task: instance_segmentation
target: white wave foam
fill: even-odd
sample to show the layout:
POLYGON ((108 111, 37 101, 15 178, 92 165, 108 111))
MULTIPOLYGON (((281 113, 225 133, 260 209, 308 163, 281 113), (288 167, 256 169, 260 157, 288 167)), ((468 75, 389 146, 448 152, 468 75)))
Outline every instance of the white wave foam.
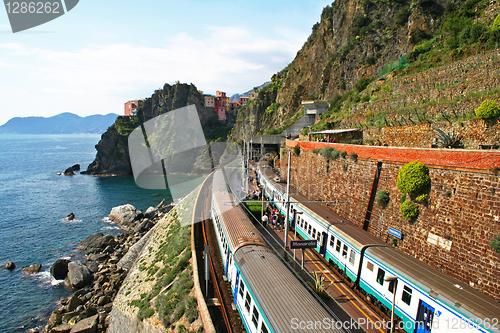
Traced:
POLYGON ((100 220, 105 223, 116 224, 108 217, 104 217, 100 220))
POLYGON ((65 218, 61 219, 61 221, 63 224, 78 224, 83 222, 83 220, 76 219, 70 220, 66 219, 68 218, 65 218))
POLYGON ((121 230, 119 227, 115 226, 107 226, 102 229, 106 230, 121 230))
POLYGON ((64 280, 57 280, 51 275, 49 271, 45 271, 35 274, 35 276, 39 281, 40 285, 45 287, 52 286, 56 286, 60 285, 64 283, 64 280))

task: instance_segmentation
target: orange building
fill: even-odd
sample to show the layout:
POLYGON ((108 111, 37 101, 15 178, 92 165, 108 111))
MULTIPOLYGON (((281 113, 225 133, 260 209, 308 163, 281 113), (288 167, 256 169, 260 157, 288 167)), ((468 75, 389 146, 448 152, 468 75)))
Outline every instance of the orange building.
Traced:
POLYGON ((137 114, 138 107, 142 104, 142 100, 133 100, 126 102, 124 108, 124 115, 127 116, 136 116, 137 114))

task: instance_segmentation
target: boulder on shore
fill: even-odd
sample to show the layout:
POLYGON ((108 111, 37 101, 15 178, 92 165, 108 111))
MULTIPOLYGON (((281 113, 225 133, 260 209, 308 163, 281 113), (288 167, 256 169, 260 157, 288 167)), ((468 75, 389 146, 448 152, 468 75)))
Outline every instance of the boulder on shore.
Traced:
POLYGON ((86 246, 85 250, 87 254, 93 253, 97 253, 101 252, 109 246, 114 247, 116 244, 115 238, 113 236, 109 235, 105 235, 95 239, 86 246))
POLYGON ((72 212, 66 216, 66 218, 67 220, 71 221, 75 219, 75 214, 72 212))
POLYGON ((96 233, 95 233, 89 236, 80 242, 79 247, 80 249, 85 250, 87 249, 92 242, 101 237, 105 235, 104 234, 100 232, 96 233))
POLYGON ((98 319, 99 315, 94 315, 94 316, 82 320, 76 323, 72 328, 70 332, 73 333, 96 333, 99 321, 98 319))
POLYGON ((28 267, 24 267, 22 270, 23 273, 29 275, 35 274, 39 272, 42 267, 42 265, 40 264, 33 264, 28 267))
POLYGON ((157 212, 157 208, 153 207, 149 207, 144 214, 145 218, 150 219, 154 217, 154 216, 157 212))
POLYGON ((71 287, 78 289, 80 289, 84 287, 90 282, 92 278, 92 274, 88 268, 84 264, 74 262, 70 262, 68 265, 67 284, 71 287))
POLYGON ((66 259, 59 259, 55 261, 55 263, 51 266, 50 271, 51 275, 57 280, 63 280, 67 277, 68 271, 68 265, 70 261, 66 259))
POLYGON ((130 225, 133 221, 142 217, 142 212, 138 210, 132 205, 127 204, 112 208, 112 209, 108 217, 114 222, 126 225, 130 225))
POLYGON ((11 270, 15 269, 16 266, 15 263, 14 263, 10 261, 6 263, 5 266, 6 269, 11 270))
POLYGON ((80 171, 81 167, 80 164, 76 164, 74 165, 70 168, 74 171, 80 171))

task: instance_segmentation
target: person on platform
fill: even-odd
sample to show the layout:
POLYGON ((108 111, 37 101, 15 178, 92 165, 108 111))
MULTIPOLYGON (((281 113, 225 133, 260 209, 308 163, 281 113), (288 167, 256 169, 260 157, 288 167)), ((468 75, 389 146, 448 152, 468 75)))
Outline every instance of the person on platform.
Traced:
POLYGON ((262 223, 265 229, 266 227, 267 229, 268 219, 267 213, 265 213, 262 218, 262 223))

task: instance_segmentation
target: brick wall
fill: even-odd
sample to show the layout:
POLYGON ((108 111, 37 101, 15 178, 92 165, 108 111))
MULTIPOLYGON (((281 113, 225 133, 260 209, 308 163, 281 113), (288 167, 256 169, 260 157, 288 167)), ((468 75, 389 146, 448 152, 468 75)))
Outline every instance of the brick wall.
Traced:
MULTIPOLYGON (((389 241, 388 227, 402 231, 404 238, 398 245, 401 250, 464 282, 493 297, 500 300, 500 255, 493 251, 489 244, 494 235, 500 234, 500 176, 492 174, 488 169, 493 165, 500 166, 500 152, 459 151, 453 150, 410 149, 299 142, 287 140, 287 150, 298 144, 302 147, 299 158, 292 154, 291 176, 292 184, 312 200, 341 201, 329 208, 362 228, 367 210, 378 161, 383 161, 378 189, 388 190, 391 199, 385 210, 374 204, 368 231, 385 241, 389 241), (417 220, 411 223, 403 219, 399 210, 401 194, 396 187, 396 181, 399 170, 403 164, 417 159, 430 166, 430 175, 432 183, 428 205, 419 204, 420 213, 417 220), (357 161, 347 158, 327 161, 323 156, 312 153, 313 149, 327 146, 349 152, 356 152, 359 156, 357 161), (428 241, 429 237, 442 240, 442 245, 438 246, 428 241)), ((282 159, 282 175, 286 175, 287 160, 282 159)))
POLYGON ((366 140, 380 141, 394 147, 430 147, 437 134, 433 131, 432 127, 440 128, 446 133, 452 133, 462 136, 462 142, 465 148, 472 149, 478 149, 479 144, 491 144, 495 143, 500 144, 500 119, 493 125, 482 119, 472 119, 474 120, 465 121, 461 124, 457 123, 436 123, 432 124, 428 123, 418 125, 386 127, 375 129, 367 129, 363 130, 363 139, 366 140))

